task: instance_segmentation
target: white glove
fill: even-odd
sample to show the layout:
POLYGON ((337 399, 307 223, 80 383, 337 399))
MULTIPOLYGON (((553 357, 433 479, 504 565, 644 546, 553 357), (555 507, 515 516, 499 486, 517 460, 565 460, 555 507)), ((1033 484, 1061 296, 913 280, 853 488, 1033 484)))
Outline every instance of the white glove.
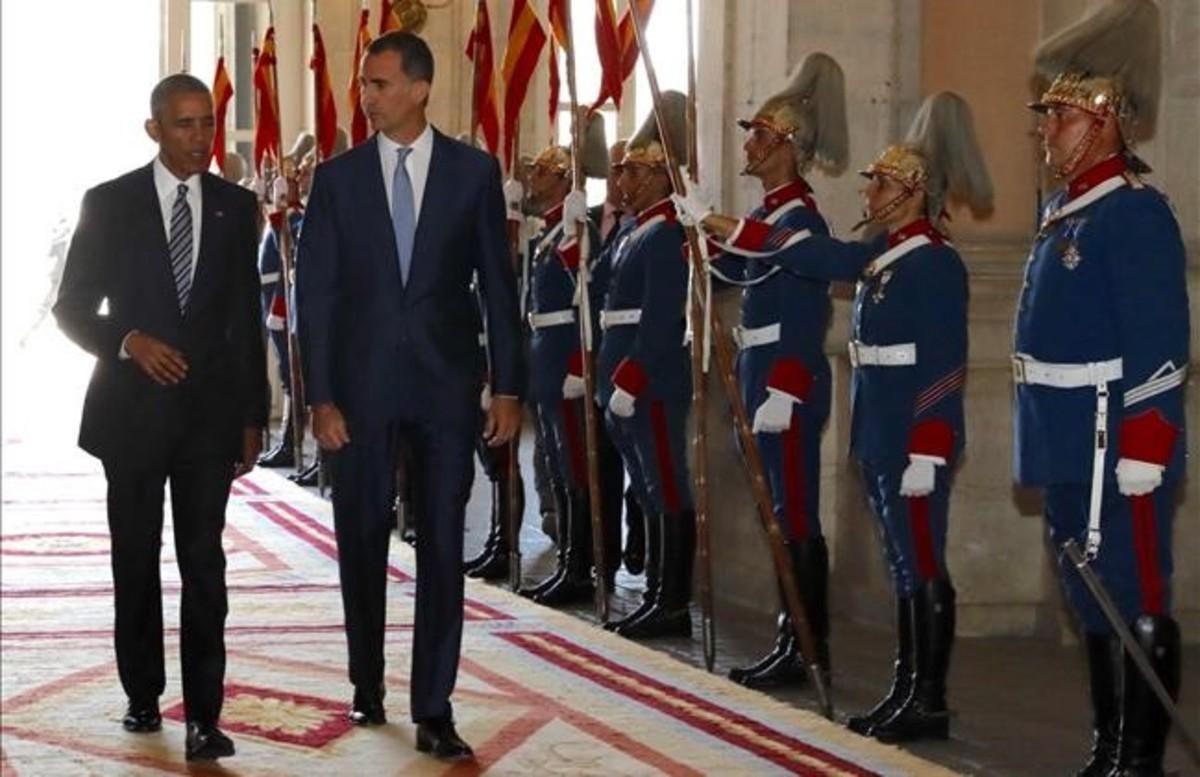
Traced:
POLYGON ((768 397, 756 410, 753 421, 752 429, 753 433, 780 433, 786 431, 791 425, 794 397, 774 389, 768 389, 768 397))
POLYGON ((686 226, 699 226, 707 216, 711 215, 713 209, 708 203, 708 198, 695 187, 685 195, 672 194, 671 198, 675 205, 680 223, 686 226))
POLYGON ((901 496, 908 497, 923 497, 928 495, 935 489, 936 463, 931 457, 910 456, 910 462, 903 473, 899 491, 901 496))
POLYGON ((583 377, 579 375, 568 373, 564 379, 562 391, 564 399, 572 400, 581 398, 585 396, 585 385, 583 377))
POLYGON ((634 415, 635 397, 622 389, 618 387, 614 387, 614 391, 610 398, 608 409, 616 416, 623 418, 628 418, 634 415))
POLYGON ((260 176, 255 176, 252 181, 252 188, 256 195, 257 199, 261 202, 265 201, 266 189, 266 184, 264 179, 260 176))
POLYGON ((562 220, 564 224, 582 223, 586 223, 588 218, 587 211, 586 194, 580 190, 572 190, 566 197, 563 202, 562 220))
POLYGON ((485 413, 489 411, 492 404, 492 393, 489 384, 484 384, 481 392, 480 401, 481 410, 485 413))
POLYGON ((511 178, 504 182, 503 189, 507 212, 510 219, 518 220, 522 217, 521 208, 524 197, 524 187, 520 182, 511 178))
POLYGON ((288 186, 287 182, 283 176, 278 176, 274 179, 273 186, 273 203, 277 208, 281 209, 285 208, 287 204, 288 186))
POLYGON ((1135 459, 1120 458, 1116 466, 1116 474, 1119 492, 1125 496, 1138 496, 1148 494, 1160 486, 1162 482, 1164 467, 1135 459))

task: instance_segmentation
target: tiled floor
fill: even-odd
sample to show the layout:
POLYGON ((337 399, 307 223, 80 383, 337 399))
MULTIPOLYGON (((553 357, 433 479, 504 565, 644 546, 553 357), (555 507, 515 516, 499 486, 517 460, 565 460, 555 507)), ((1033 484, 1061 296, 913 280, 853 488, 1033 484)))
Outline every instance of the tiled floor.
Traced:
MULTIPOLYGON (((1090 743, 1090 717, 1082 652, 1078 648, 1035 639, 964 638, 956 640, 949 684, 954 716, 950 741, 917 743, 907 746, 915 754, 969 774, 1020 777, 1075 774, 1090 743)), ((890 682, 892 633, 839 618, 834 614, 832 645, 834 669, 833 702, 837 719, 870 707, 890 682)), ((717 611, 716 672, 725 674, 730 667, 750 662, 768 647, 761 626, 717 611)), ((554 547, 541 530, 536 497, 530 484, 521 544, 525 583, 540 580, 554 569, 554 547)), ((480 470, 468 508, 465 547, 468 558, 479 549, 487 532, 490 507, 490 486, 480 470)), ((1200 729, 1200 647, 1194 645, 1184 649, 1184 686, 1181 702, 1184 715, 1200 729)), ((693 639, 660 639, 646 643, 693 665, 704 666, 697 610, 693 610, 693 639)), ((640 600, 641 578, 621 570, 611 600, 612 618, 636 606, 640 600)), ((1178 742, 1173 739, 1168 748, 1168 773, 1200 776, 1200 765, 1189 762, 1178 742)), ((817 704, 810 688, 772 691, 774 697, 816 712, 817 704)), ((581 619, 597 622, 592 605, 584 604, 566 609, 581 619)), ((523 472, 529 473, 528 445, 523 445, 523 472)))

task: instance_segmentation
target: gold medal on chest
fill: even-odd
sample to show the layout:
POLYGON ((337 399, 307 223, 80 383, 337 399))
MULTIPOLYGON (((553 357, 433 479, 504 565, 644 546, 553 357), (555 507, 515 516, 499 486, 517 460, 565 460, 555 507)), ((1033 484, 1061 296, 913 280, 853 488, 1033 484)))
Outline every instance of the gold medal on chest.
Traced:
POLYGON ((1061 252, 1060 259, 1064 267, 1069 270, 1075 270, 1081 262, 1083 258, 1076 243, 1072 240, 1061 252))
POLYGON ((877 304, 881 302, 885 297, 886 287, 892 276, 891 270, 886 270, 878 275, 877 284, 871 295, 872 301, 877 304))

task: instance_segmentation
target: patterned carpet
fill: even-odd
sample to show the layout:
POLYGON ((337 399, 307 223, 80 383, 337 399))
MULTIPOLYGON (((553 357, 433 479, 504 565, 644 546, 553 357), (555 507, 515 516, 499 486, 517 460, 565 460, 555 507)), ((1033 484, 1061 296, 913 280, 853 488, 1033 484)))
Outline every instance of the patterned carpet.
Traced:
MULTIPOLYGON (((858 737, 812 714, 788 707, 559 613, 531 604, 495 587, 469 582, 463 657, 455 701, 459 732, 476 747, 478 762, 450 767, 417 754, 406 715, 415 561, 410 547, 393 544, 387 644, 390 725, 373 729, 355 729, 344 720, 349 694, 330 507, 269 471, 257 471, 234 484, 225 536, 230 594, 227 691, 222 726, 234 737, 239 753, 212 772, 243 775, 499 774, 530 775, 950 774, 942 767, 858 737)), ((163 547, 168 686, 162 701, 165 720, 161 734, 129 735, 119 727, 124 704, 111 646, 111 589, 102 473, 81 453, 41 450, 11 439, 3 449, 3 531, 0 540, 0 660, 2 664, 0 775, 132 775, 195 772, 183 760, 177 629, 178 583, 168 521, 163 547)))

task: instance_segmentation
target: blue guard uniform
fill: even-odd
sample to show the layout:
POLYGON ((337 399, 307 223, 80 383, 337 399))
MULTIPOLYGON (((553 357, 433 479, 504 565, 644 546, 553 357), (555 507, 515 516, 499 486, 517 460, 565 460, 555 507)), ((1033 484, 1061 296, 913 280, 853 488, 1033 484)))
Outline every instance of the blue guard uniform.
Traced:
POLYGON ((692 389, 689 355, 684 343, 688 268, 683 255, 684 233, 669 198, 644 209, 624 227, 613 243, 611 278, 600 322, 603 331, 597 366, 598 401, 606 409, 617 389, 635 398, 633 415, 625 419, 608 410, 605 419, 648 520, 647 592, 643 605, 632 616, 614 625, 615 630, 627 636, 647 636, 662 629, 678 634, 690 631, 688 608, 695 537, 695 522, 686 455, 686 425, 692 389))
MULTIPOLYGON (((1178 225, 1164 196, 1128 171, 1124 157, 1116 156, 1084 173, 1049 201, 1027 265, 1015 322, 1014 365, 1016 388, 1014 471, 1019 484, 1044 489, 1047 524, 1055 547, 1072 538, 1082 547, 1100 541, 1092 565, 1116 603, 1126 623, 1169 614, 1175 488, 1184 472, 1185 444, 1183 390, 1189 358, 1189 320, 1184 250, 1178 225), (1143 495, 1121 495, 1115 477, 1121 458, 1162 466, 1162 485, 1143 495), (1098 533, 1088 537, 1095 468, 1098 462, 1098 533)), ((1068 595, 1087 632, 1109 634, 1113 630, 1066 560, 1061 571, 1068 595)))
MULTIPOLYGON (((291 467, 294 463, 293 415, 290 409, 291 387, 288 336, 290 301, 285 299, 281 275, 282 267, 278 238, 274 227, 269 223, 264 230, 259 246, 259 269, 263 318, 278 365, 278 376, 285 400, 281 415, 280 440, 271 450, 264 453, 259 460, 259 465, 273 467, 291 467)), ((287 214, 294 246, 298 239, 303 216, 301 211, 295 210, 287 214)))

